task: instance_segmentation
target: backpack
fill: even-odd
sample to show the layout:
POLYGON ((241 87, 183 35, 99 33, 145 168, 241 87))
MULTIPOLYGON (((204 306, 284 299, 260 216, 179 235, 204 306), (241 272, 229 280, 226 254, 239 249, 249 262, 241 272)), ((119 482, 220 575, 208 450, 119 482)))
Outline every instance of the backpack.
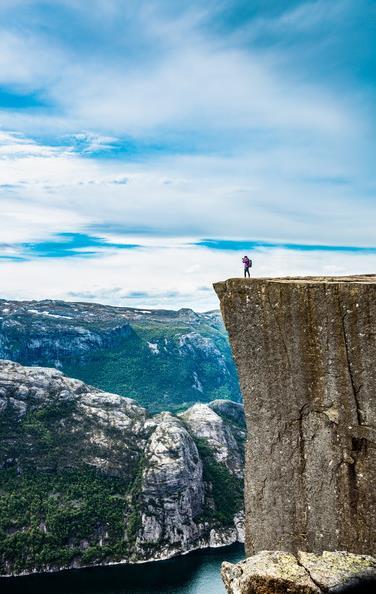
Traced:
POLYGON ((253 267, 252 266, 252 261, 253 260, 249 259, 249 268, 253 267))

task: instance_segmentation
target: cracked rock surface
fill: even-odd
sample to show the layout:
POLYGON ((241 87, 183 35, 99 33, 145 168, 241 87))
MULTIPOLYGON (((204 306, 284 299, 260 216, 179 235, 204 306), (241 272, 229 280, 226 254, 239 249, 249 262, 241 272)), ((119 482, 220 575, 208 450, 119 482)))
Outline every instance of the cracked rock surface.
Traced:
POLYGON ((365 578, 376 581, 376 559, 366 555, 357 555, 345 552, 324 552, 320 557, 311 553, 298 552, 297 556, 283 551, 261 551, 256 555, 236 564, 223 562, 221 574, 228 594, 291 594, 320 594, 326 592, 335 592, 339 586, 343 586, 358 578, 365 578))
POLYGON ((246 519, 246 548, 248 556, 263 550, 309 551, 320 553, 325 550, 347 550, 355 553, 376 554, 376 364, 376 276, 347 277, 232 279, 215 285, 239 374, 241 389, 244 397, 248 436, 246 451, 245 491, 246 519))

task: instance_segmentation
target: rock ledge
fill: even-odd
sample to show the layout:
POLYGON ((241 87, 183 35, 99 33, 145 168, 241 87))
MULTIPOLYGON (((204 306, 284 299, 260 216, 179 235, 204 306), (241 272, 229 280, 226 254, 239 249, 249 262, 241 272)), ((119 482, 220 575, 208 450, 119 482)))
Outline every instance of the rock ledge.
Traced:
POLYGON ((376 482, 376 339, 376 275, 345 277, 321 277, 232 279, 213 285, 220 299, 221 309, 236 363, 244 401, 248 435, 245 468, 245 543, 248 556, 267 550, 298 551, 322 552, 343 550, 355 553, 376 555, 376 491, 373 487, 376 482))
POLYGON ((361 578, 375 581, 376 589, 376 559, 366 555, 357 555, 346 552, 325 552, 319 556, 312 553, 298 552, 296 556, 290 553, 279 551, 262 551, 256 555, 236 564, 223 562, 221 574, 228 594, 286 594, 320 594, 326 592, 339 592, 338 588, 361 578))

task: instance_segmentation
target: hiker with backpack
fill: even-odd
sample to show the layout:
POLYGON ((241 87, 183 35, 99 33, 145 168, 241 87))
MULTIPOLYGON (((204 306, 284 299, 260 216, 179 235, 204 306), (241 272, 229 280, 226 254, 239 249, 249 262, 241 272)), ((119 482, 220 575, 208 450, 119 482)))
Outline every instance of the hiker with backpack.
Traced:
POLYGON ((249 270, 251 266, 252 268, 252 260, 249 259, 248 256, 244 256, 242 259, 242 260, 244 267, 244 279, 248 273, 248 277, 250 277, 250 273, 249 270))

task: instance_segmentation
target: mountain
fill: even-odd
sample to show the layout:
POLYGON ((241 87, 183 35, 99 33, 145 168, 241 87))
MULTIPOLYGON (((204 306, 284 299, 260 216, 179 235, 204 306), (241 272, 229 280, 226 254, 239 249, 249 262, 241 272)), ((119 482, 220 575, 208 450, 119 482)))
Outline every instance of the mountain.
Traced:
POLYGON ((55 367, 70 376, 75 377, 104 390, 133 398, 153 412, 165 410, 177 411, 182 410, 195 402, 207 402, 217 399, 241 400, 237 375, 226 333, 219 312, 196 313, 188 308, 177 311, 159 310, 143 310, 86 303, 71 303, 60 301, 39 301, 21 302, 0 300, 0 358, 13 360, 24 365, 55 367))
POLYGON ((58 370, 39 367, 25 367, 11 361, 0 361, 0 575, 10 575, 92 565, 166 558, 198 548, 231 543, 242 538, 243 513, 242 474, 245 430, 242 404, 220 400, 208 404, 198 403, 179 415, 165 412, 152 416, 132 399, 105 392, 65 376, 58 370))

